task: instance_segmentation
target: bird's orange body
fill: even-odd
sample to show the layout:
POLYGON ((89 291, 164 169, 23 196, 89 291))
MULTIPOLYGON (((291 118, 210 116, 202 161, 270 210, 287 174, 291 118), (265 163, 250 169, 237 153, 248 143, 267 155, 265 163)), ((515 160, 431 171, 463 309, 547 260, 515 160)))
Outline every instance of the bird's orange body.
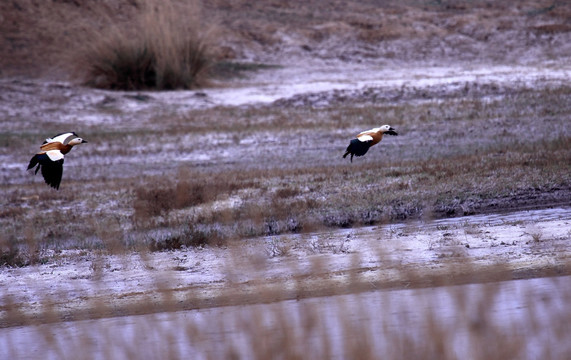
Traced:
POLYGON ((59 142, 52 142, 41 145, 40 147, 43 152, 54 150, 59 150, 62 154, 66 154, 71 150, 73 146, 69 145, 65 145, 59 142))
POLYGON ((370 131, 365 131, 358 134, 357 137, 358 138, 364 135, 367 135, 372 137, 372 143, 369 145, 372 146, 378 143, 382 140, 383 134, 383 133, 379 131, 375 131, 369 130, 370 131))

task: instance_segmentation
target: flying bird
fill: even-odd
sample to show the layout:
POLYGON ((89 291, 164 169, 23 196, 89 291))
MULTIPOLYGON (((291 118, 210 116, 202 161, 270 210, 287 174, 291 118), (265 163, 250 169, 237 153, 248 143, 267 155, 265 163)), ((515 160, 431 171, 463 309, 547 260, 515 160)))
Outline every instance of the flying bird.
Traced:
POLYGON ((74 132, 69 132, 56 135, 52 138, 47 138, 40 147, 41 151, 33 156, 30 161, 27 170, 34 168, 37 164, 34 174, 36 174, 41 167, 41 172, 46 184, 56 189, 59 189, 63 171, 64 155, 68 153, 72 148, 73 146, 87 142, 80 137, 74 132))
POLYGON ((382 140, 383 134, 394 135, 394 136, 398 135, 394 128, 389 125, 383 125, 383 126, 362 132, 357 135, 355 139, 351 140, 349 145, 346 150, 345 154, 343 156, 345 159, 350 153, 351 157, 351 163, 354 155, 358 157, 365 155, 369 149, 369 148, 378 143, 382 140))

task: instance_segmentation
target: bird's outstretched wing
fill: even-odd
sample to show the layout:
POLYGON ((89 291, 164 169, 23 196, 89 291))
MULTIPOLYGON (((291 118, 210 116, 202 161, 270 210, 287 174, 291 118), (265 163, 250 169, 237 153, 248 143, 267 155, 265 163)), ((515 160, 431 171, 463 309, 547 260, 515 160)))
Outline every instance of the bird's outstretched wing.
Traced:
POLYGON ((56 161, 52 161, 45 163, 41 166, 41 172, 45 182, 50 186, 58 190, 61 182, 63 172, 63 168, 64 158, 56 161))
POLYGON ((68 132, 64 133, 61 133, 56 135, 51 138, 46 138, 42 145, 47 143, 58 142, 67 145, 71 139, 76 138, 79 136, 74 132, 68 132))
POLYGON ((349 146, 348 146, 346 151, 355 155, 356 156, 363 156, 368 150, 370 148, 373 141, 371 137, 371 139, 367 139, 364 137, 359 137, 361 138, 351 140, 349 146))
POLYGON ((40 169, 45 182, 50 186, 58 190, 61 182, 63 171, 64 155, 58 149, 34 155, 30 161, 28 166, 28 170, 32 169, 33 167, 38 166, 35 171, 36 174, 40 169))

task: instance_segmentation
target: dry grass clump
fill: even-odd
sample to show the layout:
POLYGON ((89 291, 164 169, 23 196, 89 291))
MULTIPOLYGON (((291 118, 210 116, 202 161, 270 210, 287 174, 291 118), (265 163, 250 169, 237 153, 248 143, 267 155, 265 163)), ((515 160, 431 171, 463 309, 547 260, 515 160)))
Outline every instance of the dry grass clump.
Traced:
POLYGON ((544 240, 544 235, 541 229, 536 226, 530 226, 528 230, 524 234, 528 236, 532 239, 533 243, 538 243, 544 240))
POLYGON ((204 82, 206 71, 212 60, 210 49, 210 32, 204 30, 196 4, 182 4, 172 1, 145 0, 140 5, 140 10, 136 12, 132 20, 120 24, 110 23, 105 30, 93 29, 88 35, 81 53, 77 71, 82 74, 86 83, 91 86, 108 89, 134 90, 141 89, 186 89, 199 86, 204 82))
POLYGON ((47 259, 43 258, 40 250, 40 246, 31 230, 27 229, 24 234, 25 238, 23 242, 17 241, 14 237, 10 236, 9 231, 4 231, 0 236, 0 268, 5 267, 22 267, 45 262, 47 259))
POLYGON ((170 234, 164 237, 152 238, 149 242, 148 247, 151 252, 160 251, 177 250, 188 247, 221 246, 225 244, 227 239, 226 239, 225 235, 215 229, 202 227, 199 225, 189 224, 179 233, 170 234))
MULTIPOLYGON (((207 237, 214 237, 213 241, 183 240, 189 238, 187 235, 174 235, 165 248, 178 248, 182 246, 196 246, 219 243, 221 239, 233 236, 243 236, 247 237, 306 231, 313 229, 316 221, 307 213, 319 209, 319 203, 313 199, 300 197, 301 191, 296 187, 281 187, 274 191, 268 191, 263 189, 272 185, 263 184, 265 174, 256 171, 236 173, 232 171, 213 177, 206 175, 189 176, 184 170, 177 180, 172 182, 167 181, 149 182, 140 186, 134 191, 133 214, 133 224, 138 230, 164 226, 178 228, 183 227, 182 233, 186 233, 189 225, 195 239, 197 232, 207 237), (231 197, 236 199, 236 204, 231 201, 231 197)), ((152 248, 160 251, 162 245, 152 248)), ((158 242, 165 243, 164 238, 158 242)))
POLYGON ((11 246, 5 249, 3 245, 0 249, 0 267, 20 267, 28 265, 29 261, 25 259, 20 250, 16 247, 11 246))
POLYGON ((177 177, 176 181, 169 181, 153 179, 151 182, 145 183, 138 187, 134 191, 133 216, 135 224, 145 227, 144 225, 151 217, 164 216, 177 209, 189 208, 205 204, 220 198, 226 197, 238 190, 253 186, 251 181, 244 181, 237 177, 228 177, 223 176, 215 177, 211 177, 207 175, 191 174, 186 171, 180 171, 177 177))

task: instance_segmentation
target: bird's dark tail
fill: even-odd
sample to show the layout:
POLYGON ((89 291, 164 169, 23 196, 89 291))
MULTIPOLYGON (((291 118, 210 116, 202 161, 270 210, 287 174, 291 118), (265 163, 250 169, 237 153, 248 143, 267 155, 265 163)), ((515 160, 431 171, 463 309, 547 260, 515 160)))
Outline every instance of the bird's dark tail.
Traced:
MULTIPOLYGON (((31 159, 27 168, 28 171, 34 167, 39 164, 39 158, 38 153, 31 158, 31 159)), ((35 172, 36 173, 37 173, 39 169, 39 165, 35 172)))
POLYGON ((345 157, 346 159, 347 155, 351 154, 351 155, 350 159, 352 163, 352 161, 354 154, 349 151, 347 151, 343 156, 344 159, 345 157))

